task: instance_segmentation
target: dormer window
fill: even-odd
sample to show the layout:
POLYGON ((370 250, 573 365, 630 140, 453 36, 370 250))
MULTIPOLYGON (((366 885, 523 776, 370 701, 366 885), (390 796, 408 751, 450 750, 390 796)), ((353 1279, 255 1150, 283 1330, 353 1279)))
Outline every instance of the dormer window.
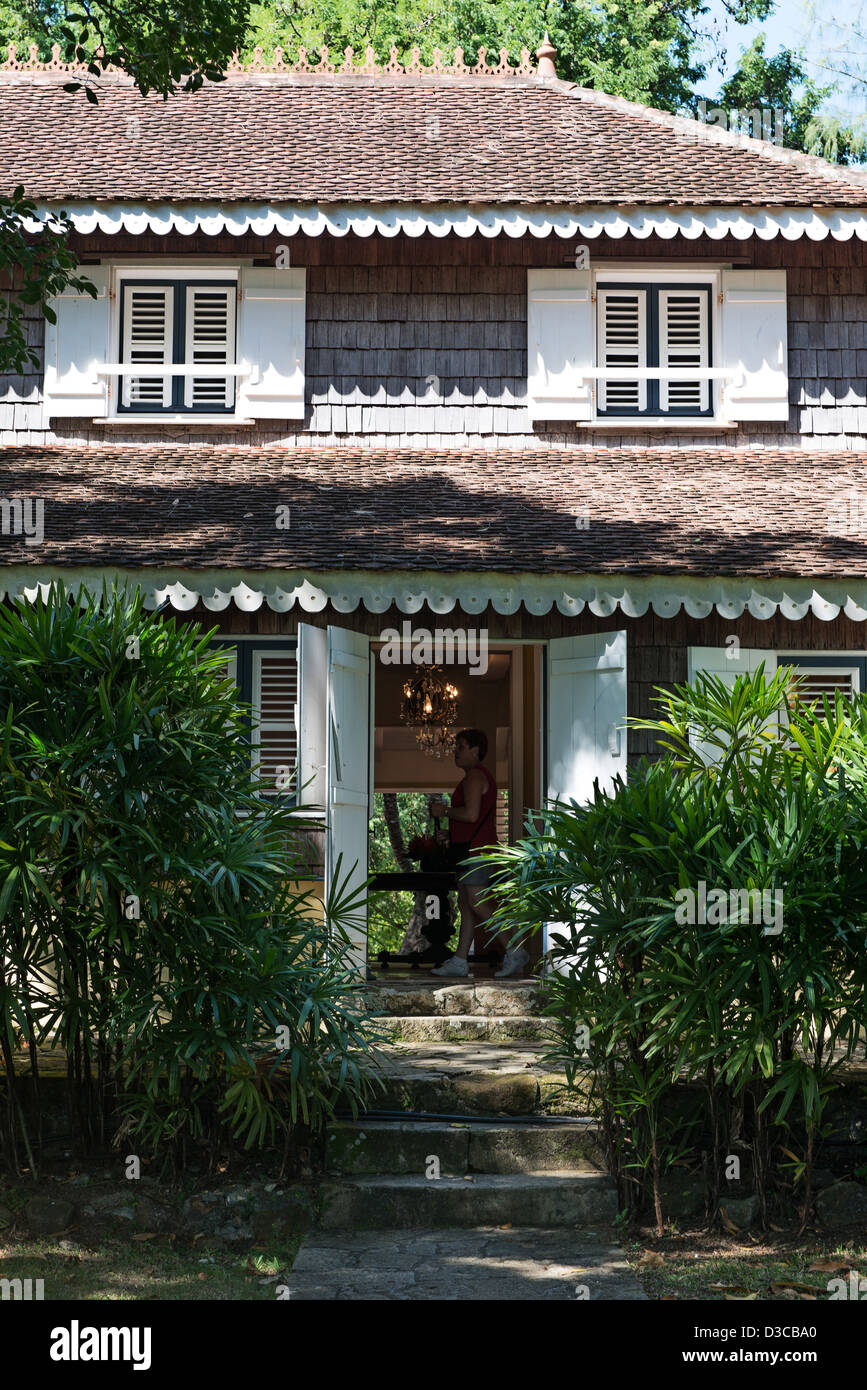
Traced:
POLYGON ((301 420, 305 410, 305 269, 216 263, 202 265, 198 262, 108 263, 81 268, 98 292, 95 297, 65 291, 51 302, 58 321, 47 326, 44 402, 47 419, 85 416, 104 423, 179 422, 251 424, 258 420, 301 420))
POLYGON ((528 272, 528 408, 531 421, 568 421, 583 425, 616 428, 621 420, 642 418, 642 428, 665 428, 670 417, 677 417, 678 428, 730 427, 745 421, 784 421, 789 419, 786 271, 694 267, 681 263, 650 267, 634 263, 570 270, 532 270, 528 272))

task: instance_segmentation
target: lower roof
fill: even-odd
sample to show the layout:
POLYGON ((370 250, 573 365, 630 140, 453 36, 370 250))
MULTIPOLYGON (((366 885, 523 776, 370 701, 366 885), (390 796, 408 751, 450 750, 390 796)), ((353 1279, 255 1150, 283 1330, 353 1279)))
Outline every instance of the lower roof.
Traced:
POLYGON ((437 611, 481 611, 490 601, 502 612, 549 610, 609 612, 709 612, 712 607, 735 617, 738 604, 763 617, 776 610, 867 617, 867 453, 764 449, 672 448, 511 450, 332 447, 282 448, 171 445, 8 448, 0 451, 0 500, 29 499, 21 535, 12 509, 4 506, 0 587, 22 594, 62 573, 92 585, 107 571, 140 576, 152 594, 171 591, 181 608, 202 600, 216 610, 233 601, 243 607, 320 608, 327 602, 346 612, 359 605, 381 612, 393 603, 410 613, 427 603, 437 611))

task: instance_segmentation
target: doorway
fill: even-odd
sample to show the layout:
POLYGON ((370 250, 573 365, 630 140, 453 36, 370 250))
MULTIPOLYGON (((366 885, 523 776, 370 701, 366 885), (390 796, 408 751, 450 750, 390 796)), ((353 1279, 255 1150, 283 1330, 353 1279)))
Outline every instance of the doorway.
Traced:
MULTIPOLYGON (((527 813, 542 803, 542 693, 543 645, 536 643, 499 643, 489 646, 485 668, 472 671, 465 665, 440 663, 441 678, 457 688, 457 713, 452 729, 479 728, 487 734, 489 746, 485 762, 498 786, 497 833, 501 844, 515 843, 522 835, 527 813)), ((418 833, 432 833, 433 823, 427 818, 426 797, 434 793, 451 795, 461 777, 450 755, 435 758, 418 746, 415 733, 400 719, 404 683, 420 668, 404 664, 389 664, 381 660, 382 644, 372 645, 373 682, 373 763, 374 817, 371 835, 371 868, 399 867, 384 860, 394 858, 393 826, 386 837, 383 797, 389 794, 391 813, 397 805, 404 846, 418 833)), ((399 942, 401 914, 411 917, 412 895, 405 895, 408 902, 389 907, 387 916, 370 923, 369 963, 374 966, 377 944, 388 935, 388 950, 412 949, 406 938, 399 942)), ((541 932, 527 943, 531 967, 542 954, 541 932)), ((487 933, 480 929, 473 950, 482 952, 490 945, 487 933)), ((474 974, 480 978, 492 973, 494 968, 476 964, 474 974)), ((492 944, 502 950, 502 936, 492 944)))

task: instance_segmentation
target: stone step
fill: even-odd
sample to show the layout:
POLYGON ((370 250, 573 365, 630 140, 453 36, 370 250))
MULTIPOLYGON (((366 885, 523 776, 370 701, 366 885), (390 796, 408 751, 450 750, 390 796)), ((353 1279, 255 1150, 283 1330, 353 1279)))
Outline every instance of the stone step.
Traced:
POLYGON ((434 1014, 428 1015, 391 1016, 377 1021, 379 1029, 393 1041, 397 1042, 530 1041, 547 1041, 553 1038, 551 1022, 536 1015, 513 1015, 499 1016, 464 1014, 434 1014))
POLYGON ((559 1173, 532 1173, 432 1179, 423 1176, 385 1175, 348 1179, 323 1185, 320 1194, 324 1201, 320 1226, 325 1229, 359 1230, 496 1226, 506 1225, 592 1227, 612 1222, 618 1211, 616 1189, 608 1177, 584 1170, 559 1173))
POLYGON ((397 1044, 380 1047, 381 1075, 386 1089, 376 1095, 375 1110, 422 1112, 432 1114, 504 1116, 536 1115, 541 1113, 582 1116, 581 1092, 566 1093, 563 1073, 552 1071, 543 1061, 544 1045, 531 1043, 468 1042, 429 1044, 397 1044))
POLYGON ((329 1125, 326 1141, 326 1165, 328 1173, 344 1175, 401 1174, 425 1175, 431 1168, 430 1158, 437 1158, 441 1175, 462 1177, 466 1174, 507 1174, 570 1171, 604 1171, 604 1155, 599 1127, 589 1119, 566 1123, 546 1120, 537 1124, 500 1124, 373 1120, 362 1119, 329 1125))
POLYGON ((469 1015, 494 1017, 535 1015, 540 1013, 548 999, 548 991, 540 982, 523 980, 494 982, 453 980, 444 984, 435 977, 426 978, 385 980, 381 978, 362 987, 367 1007, 373 1012, 397 1017, 443 1015, 469 1015))

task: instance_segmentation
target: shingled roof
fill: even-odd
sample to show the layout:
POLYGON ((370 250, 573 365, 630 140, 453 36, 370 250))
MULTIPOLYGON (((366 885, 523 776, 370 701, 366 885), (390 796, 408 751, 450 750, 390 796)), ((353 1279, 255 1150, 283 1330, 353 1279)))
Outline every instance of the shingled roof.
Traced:
POLYGON ((549 78, 516 75, 505 77, 247 75, 167 100, 139 94, 127 81, 107 79, 100 84, 98 106, 63 90, 63 80, 21 72, 0 77, 0 188, 21 184, 37 200, 83 199, 152 202, 203 200, 232 202, 592 205, 867 207, 865 176, 804 155, 549 78))
POLYGON ((267 449, 172 445, 6 448, 0 496, 43 498, 45 539, 37 546, 11 535, 0 536, 0 565, 34 565, 278 569, 569 574, 867 577, 867 453, 663 448, 604 450, 423 450, 342 447, 267 449), (289 506, 290 529, 276 529, 276 508, 289 506))

